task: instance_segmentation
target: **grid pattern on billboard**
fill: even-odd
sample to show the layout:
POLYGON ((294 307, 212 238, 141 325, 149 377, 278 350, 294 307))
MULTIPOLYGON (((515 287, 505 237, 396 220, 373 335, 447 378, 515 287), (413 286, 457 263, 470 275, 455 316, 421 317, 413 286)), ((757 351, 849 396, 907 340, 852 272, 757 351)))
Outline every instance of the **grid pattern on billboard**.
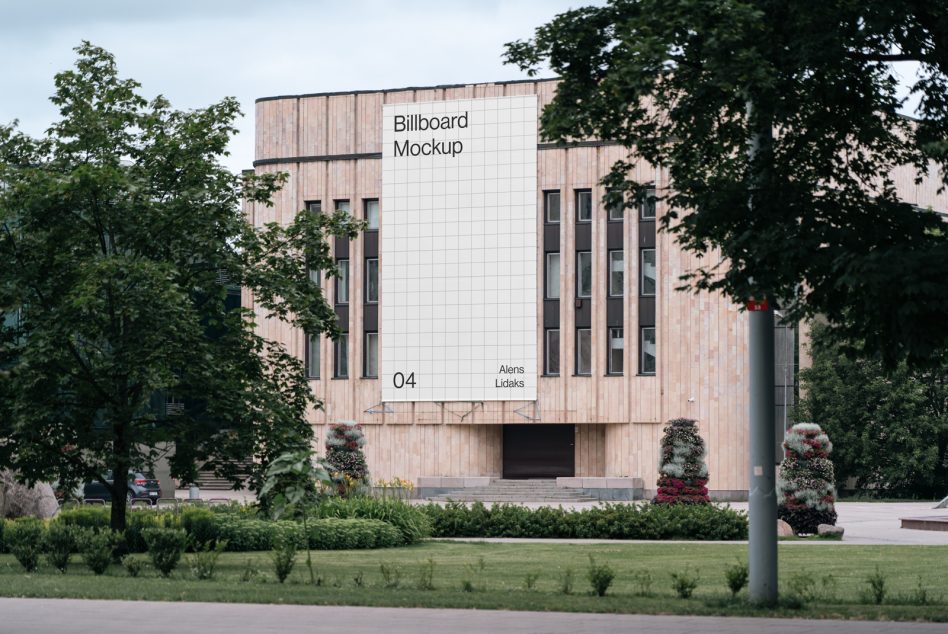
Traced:
POLYGON ((383 190, 381 220, 381 385, 383 401, 444 401, 531 400, 536 399, 537 193, 537 96, 526 96, 384 105, 383 113, 383 190))

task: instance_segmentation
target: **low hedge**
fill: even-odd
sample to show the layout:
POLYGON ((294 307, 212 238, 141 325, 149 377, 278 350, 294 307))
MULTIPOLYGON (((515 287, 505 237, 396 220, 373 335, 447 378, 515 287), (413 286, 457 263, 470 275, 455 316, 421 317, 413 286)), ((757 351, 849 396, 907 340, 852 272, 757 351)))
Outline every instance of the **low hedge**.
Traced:
POLYGON ((400 544, 412 544, 432 535, 431 518, 420 508, 402 500, 359 496, 347 498, 334 497, 325 499, 311 508, 312 515, 318 518, 367 519, 383 521, 395 527, 401 534, 400 544))
POLYGON ((535 509, 509 504, 499 504, 488 507, 479 502, 469 505, 452 502, 445 505, 431 504, 419 507, 432 520, 434 537, 496 537, 673 540, 739 540, 748 538, 748 522, 746 514, 726 506, 701 505, 606 504, 601 507, 572 511, 561 508, 543 507, 535 509))
POLYGON ((308 526, 310 547, 314 549, 331 550, 385 548, 397 546, 403 543, 403 535, 397 528, 384 521, 372 519, 360 519, 324 518, 315 520, 308 526))

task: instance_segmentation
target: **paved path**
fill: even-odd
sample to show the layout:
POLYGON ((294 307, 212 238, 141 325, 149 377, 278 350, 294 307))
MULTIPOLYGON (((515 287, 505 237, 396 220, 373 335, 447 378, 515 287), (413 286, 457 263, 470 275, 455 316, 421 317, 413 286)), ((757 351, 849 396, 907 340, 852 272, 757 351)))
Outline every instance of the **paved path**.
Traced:
POLYGON ((835 634, 945 633, 945 624, 848 621, 628 615, 395 608, 200 603, 177 603, 52 599, 0 599, 0 634, 94 633, 99 634, 165 634, 169 632, 211 634, 288 634, 296 632, 346 634, 414 634, 419 633, 490 634, 599 634, 645 632, 649 634, 759 634, 806 634, 831 631, 835 634))

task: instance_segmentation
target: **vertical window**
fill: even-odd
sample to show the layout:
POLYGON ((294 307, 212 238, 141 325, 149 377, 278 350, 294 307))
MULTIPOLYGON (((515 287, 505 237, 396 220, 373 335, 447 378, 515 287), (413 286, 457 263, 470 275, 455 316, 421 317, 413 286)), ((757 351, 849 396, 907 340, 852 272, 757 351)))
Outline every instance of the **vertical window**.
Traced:
POLYGON ((350 204, 350 200, 344 199, 346 200, 334 200, 335 211, 344 211, 348 213, 351 211, 350 204))
POLYGON ((622 374, 624 367, 624 333, 622 328, 609 328, 608 369, 608 374, 622 374))
POLYGON ((592 219, 592 194, 591 190, 576 190, 576 213, 577 222, 590 222, 592 219))
POLYGON ((365 332, 363 367, 363 373, 366 378, 378 378, 378 332, 365 332))
POLYGON ((656 292, 656 249, 641 249, 641 255, 640 278, 640 294, 643 296, 653 296, 656 292))
POLYGON ((657 357, 656 350, 656 335, 654 327, 641 327, 640 355, 640 370, 641 374, 656 374, 656 361, 657 357))
POLYGON ((321 201, 307 201, 305 204, 307 211, 315 213, 321 213, 321 201))
POLYGON ((376 303, 379 301, 378 258, 369 258, 365 260, 365 303, 376 303))
POLYGON ((315 285, 319 286, 321 281, 321 270, 309 267, 307 269, 309 280, 315 285))
POLYGON ((348 333, 342 333, 334 342, 334 378, 348 378, 348 333))
POLYGON ((624 269, 624 250, 614 250, 608 252, 609 266, 609 295, 613 297, 619 297, 623 296, 624 269))
POLYGON ((548 375, 560 375, 560 333, 559 329, 547 329, 545 332, 545 350, 544 373, 548 375))
POLYGON ((306 367, 307 377, 313 379, 320 379, 320 340, 318 335, 316 336, 308 336, 306 342, 306 367))
POLYGON ((377 231, 379 228, 379 201, 376 199, 367 199, 363 201, 364 211, 364 218, 367 223, 366 231, 377 231))
POLYGON ((348 304, 349 298, 349 259, 341 259, 336 261, 337 267, 337 275, 335 279, 335 304, 348 304))
POLYGON ((654 220, 656 215, 656 190, 653 186, 646 189, 644 197, 640 205, 640 220, 654 220))
POLYGON ((608 221, 623 221, 624 217, 624 204, 621 201, 617 202, 613 202, 608 205, 608 221))
POLYGON ((544 193, 545 219, 547 223, 560 223, 560 195, 559 191, 549 191, 544 193))
POLYGON ((577 329, 576 340, 576 366, 575 371, 577 375, 590 375, 592 370, 592 356, 591 333, 591 329, 577 329))
POLYGON ((546 254, 546 299, 558 299, 560 296, 560 252, 552 252, 546 254))
POLYGON ((577 286, 576 290, 578 298, 587 298, 591 297, 592 283, 592 254, 588 251, 577 252, 577 263, 576 280, 577 286))

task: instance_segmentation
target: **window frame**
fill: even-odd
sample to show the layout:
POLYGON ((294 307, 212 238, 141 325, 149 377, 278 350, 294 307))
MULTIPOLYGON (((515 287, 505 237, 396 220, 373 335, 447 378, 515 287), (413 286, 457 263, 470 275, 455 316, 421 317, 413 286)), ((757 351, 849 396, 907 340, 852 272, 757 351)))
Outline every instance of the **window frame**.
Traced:
POLYGON ((319 380, 321 377, 321 358, 320 339, 319 335, 306 335, 304 350, 305 360, 305 367, 307 379, 314 380, 319 380), (316 350, 315 369, 314 368, 312 354, 313 350, 316 350))
POLYGON ((333 199, 334 204, 333 207, 334 211, 344 211, 351 215, 351 199, 333 199), (346 205, 347 209, 342 209, 341 206, 342 202, 346 205))
POLYGON ((575 273, 576 282, 575 294, 577 299, 589 299, 592 297, 593 281, 593 270, 592 251, 576 251, 576 275, 575 273), (587 256, 589 260, 589 267, 588 294, 582 295, 582 288, 584 279, 581 273, 582 270, 581 261, 582 256, 587 256))
POLYGON ((611 376, 620 376, 624 374, 624 352, 625 346, 624 327, 619 327, 609 326, 607 329, 607 374, 611 376), (622 348, 617 349, 613 347, 613 342, 617 339, 614 334, 617 330, 620 336, 618 338, 622 340, 623 344, 622 348), (619 351, 619 363, 621 366, 617 371, 614 365, 614 357, 613 353, 617 350, 619 351))
POLYGON ((625 211, 624 196, 623 194, 623 201, 621 205, 615 206, 606 206, 607 216, 607 222, 624 222, 625 211), (618 217, 614 217, 613 214, 614 210, 618 212, 618 217))
POLYGON ((304 202, 304 208, 309 212, 318 213, 322 213, 321 200, 309 200, 304 202), (314 205, 316 208, 314 209, 314 205))
POLYGON ((624 297, 625 262, 624 261, 624 249, 613 249, 607 251, 607 262, 608 266, 607 271, 607 289, 609 297, 618 298, 624 297), (613 292, 613 274, 617 272, 613 268, 613 255, 617 253, 621 255, 621 267, 618 272, 622 278, 619 281, 619 288, 618 292, 613 292))
POLYGON ((544 224, 560 224, 562 219, 562 199, 560 190, 544 190, 543 193, 544 217, 544 224), (549 200, 552 195, 555 195, 557 199, 557 218, 554 220, 550 220, 550 204, 549 200))
POLYGON ((594 215, 592 189, 586 188, 574 189, 575 196, 574 199, 576 214, 576 223, 591 223, 594 215), (580 196, 584 197, 588 196, 589 202, 589 217, 584 219, 580 217, 580 196))
POLYGON ((544 298, 550 300, 559 300, 562 294, 561 283, 561 271, 562 261, 560 251, 545 252, 544 273, 544 298), (557 269, 555 277, 550 275, 550 260, 551 256, 555 256, 557 263, 557 269), (555 279, 556 289, 556 296, 550 295, 550 284, 555 279))
POLYGON ((544 376, 560 376, 561 372, 561 345, 560 328, 546 328, 544 331, 544 365, 543 372, 544 376), (550 335, 556 332, 556 341, 557 353, 555 357, 556 365, 556 372, 551 371, 550 362, 552 358, 550 355, 550 335))
POLYGON ((639 293, 640 297, 654 297, 657 293, 657 249, 653 247, 640 249, 639 274, 639 293), (654 289, 650 292, 646 292, 645 285, 646 276, 645 257, 647 253, 651 253, 653 256, 652 268, 654 272, 654 276, 652 279, 654 289))
POLYGON ((334 345, 333 352, 333 379, 349 379, 349 332, 342 332, 337 339, 333 340, 334 345), (345 364, 345 373, 340 373, 342 362, 345 364), (344 355, 339 353, 344 351, 344 355))
POLYGON ((363 218, 366 222, 366 232, 378 232, 380 225, 380 202, 378 198, 366 198, 362 200, 363 208, 363 218), (376 211, 376 226, 373 228, 369 222, 368 209, 368 204, 373 202, 375 203, 376 211))
POLYGON ((591 376, 593 367, 592 336, 592 328, 576 328, 575 343, 574 376, 591 376), (587 372, 581 371, 580 362, 582 357, 580 343, 584 332, 588 337, 588 351, 589 367, 587 372))
POLYGON ((639 206, 639 220, 648 222, 656 220, 657 210, 657 203, 655 199, 657 192, 656 188, 653 186, 648 186, 645 190, 645 195, 639 206))
POLYGON ((372 379, 377 379, 379 374, 379 355, 378 346, 379 340, 377 331, 365 331, 363 338, 363 358, 362 362, 363 370, 363 378, 372 379), (369 355, 370 349, 374 349, 374 359, 375 363, 374 374, 369 374, 369 355), (369 339, 374 336, 375 343, 374 348, 370 348, 369 339))
POLYGON ((334 277, 334 303, 337 305, 348 305, 350 294, 349 290, 350 272, 350 260, 347 258, 336 259, 336 269, 337 273, 334 277), (340 288, 345 288, 345 297, 344 301, 340 301, 340 288), (340 275, 340 264, 345 262, 345 275, 340 275))
POLYGON ((657 331, 655 326, 640 326, 639 351, 639 374, 643 376, 654 376, 657 372, 657 331), (645 337, 646 331, 652 331, 652 344, 655 348, 655 352, 652 356, 653 362, 655 367, 650 371, 645 369, 645 358, 646 354, 645 345, 645 337))
POLYGON ((371 257, 364 260, 364 298, 364 303, 369 304, 376 304, 379 302, 380 294, 379 266, 379 257, 371 257), (371 300, 369 291, 371 278, 369 274, 370 268, 369 262, 374 262, 375 280, 375 298, 371 300))

